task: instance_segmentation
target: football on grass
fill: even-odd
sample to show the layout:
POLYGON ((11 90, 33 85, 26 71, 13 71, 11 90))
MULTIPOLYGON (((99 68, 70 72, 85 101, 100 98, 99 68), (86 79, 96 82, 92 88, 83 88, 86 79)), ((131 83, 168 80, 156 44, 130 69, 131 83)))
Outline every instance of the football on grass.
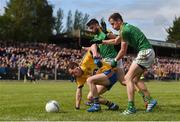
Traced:
POLYGON ((52 100, 47 103, 46 104, 45 108, 46 112, 55 113, 55 112, 59 112, 60 108, 60 106, 58 102, 54 100, 52 100))

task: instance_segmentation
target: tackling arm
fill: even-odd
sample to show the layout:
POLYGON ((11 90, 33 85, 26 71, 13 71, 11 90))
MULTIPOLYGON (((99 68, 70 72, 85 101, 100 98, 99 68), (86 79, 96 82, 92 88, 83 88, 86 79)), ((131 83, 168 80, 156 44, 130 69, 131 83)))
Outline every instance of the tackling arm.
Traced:
POLYGON ((121 43, 121 48, 117 55, 115 59, 117 61, 123 58, 127 51, 128 46, 127 42, 123 41, 121 43))
POLYGON ((110 44, 117 45, 121 42, 121 38, 122 37, 118 36, 114 39, 104 40, 103 39, 102 44, 110 44))
POLYGON ((82 87, 77 87, 76 94, 76 103, 75 107, 76 109, 80 109, 80 105, 82 97, 82 87))
POLYGON ((93 57, 100 57, 100 54, 98 52, 98 48, 96 44, 92 44, 94 45, 91 45, 90 49, 93 55, 93 57))

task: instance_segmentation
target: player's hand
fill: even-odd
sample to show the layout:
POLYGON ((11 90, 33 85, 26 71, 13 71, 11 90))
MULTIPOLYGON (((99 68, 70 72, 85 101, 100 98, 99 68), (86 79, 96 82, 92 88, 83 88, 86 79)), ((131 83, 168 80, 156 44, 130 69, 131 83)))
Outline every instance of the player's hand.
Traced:
POLYGON ((98 70, 98 68, 95 68, 93 71, 93 75, 95 75, 98 70))
POLYGON ((102 63, 100 58, 98 57, 94 57, 94 64, 96 64, 98 68, 101 68, 102 67, 102 63))
POLYGON ((104 18, 102 18, 100 23, 102 28, 102 30, 106 35, 108 33, 107 30, 106 24, 104 20, 104 18))
POLYGON ((98 40, 95 39, 91 40, 91 44, 102 44, 102 40, 98 40))
POLYGON ((82 49, 86 51, 88 51, 90 47, 83 47, 82 45, 82 49))
POLYGON ((114 59, 111 63, 111 67, 114 68, 117 66, 117 61, 114 59))

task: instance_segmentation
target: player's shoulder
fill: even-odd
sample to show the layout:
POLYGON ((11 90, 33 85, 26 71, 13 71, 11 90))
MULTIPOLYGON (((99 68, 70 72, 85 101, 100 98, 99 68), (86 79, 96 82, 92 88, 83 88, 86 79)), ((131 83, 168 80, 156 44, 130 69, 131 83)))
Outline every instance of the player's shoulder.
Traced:
POLYGON ((85 84, 86 80, 88 77, 88 76, 84 74, 81 76, 76 78, 76 82, 77 86, 80 86, 85 84))
POLYGON ((92 59, 92 53, 91 55, 90 51, 88 51, 84 54, 83 58, 82 58, 80 63, 78 64, 81 65, 85 65, 83 64, 90 60, 91 57, 92 59))
POLYGON ((129 32, 131 28, 129 24, 127 23, 128 24, 124 24, 122 28, 122 32, 127 33, 125 32, 129 32))

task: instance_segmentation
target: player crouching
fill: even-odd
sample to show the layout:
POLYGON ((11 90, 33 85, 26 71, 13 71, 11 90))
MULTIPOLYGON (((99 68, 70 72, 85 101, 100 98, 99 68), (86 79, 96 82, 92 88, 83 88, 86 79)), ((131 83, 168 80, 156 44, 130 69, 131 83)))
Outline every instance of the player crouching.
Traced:
POLYGON ((104 62, 103 61, 101 66, 100 67, 101 61, 98 59, 93 59, 92 55, 89 50, 85 55, 80 64, 74 63, 76 62, 71 62, 67 67, 69 74, 76 78, 77 87, 76 94, 76 109, 79 109, 82 96, 82 89, 86 81, 89 87, 88 99, 92 102, 93 102, 92 106, 86 111, 91 112, 95 112, 101 110, 101 108, 100 104, 102 104, 108 106, 108 109, 113 110, 118 110, 119 108, 119 106, 114 103, 110 102, 112 101, 107 100, 100 96, 101 95, 105 93, 106 91, 110 90, 112 86, 116 83, 117 79, 116 73, 115 73, 114 69, 112 69, 110 65, 104 62), (93 75, 93 71, 98 67, 94 64, 98 64, 99 67, 95 75, 93 75))

